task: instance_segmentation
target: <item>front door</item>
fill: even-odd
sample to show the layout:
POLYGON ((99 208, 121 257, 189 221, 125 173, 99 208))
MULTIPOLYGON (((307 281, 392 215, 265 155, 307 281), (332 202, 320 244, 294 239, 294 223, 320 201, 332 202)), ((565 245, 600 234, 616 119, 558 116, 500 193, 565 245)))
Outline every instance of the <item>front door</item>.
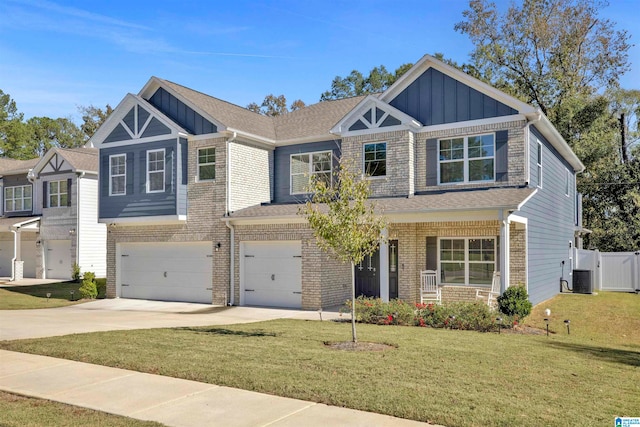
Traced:
POLYGON ((379 263, 379 249, 369 256, 365 256, 364 260, 359 264, 355 265, 356 296, 376 297, 380 297, 379 263))

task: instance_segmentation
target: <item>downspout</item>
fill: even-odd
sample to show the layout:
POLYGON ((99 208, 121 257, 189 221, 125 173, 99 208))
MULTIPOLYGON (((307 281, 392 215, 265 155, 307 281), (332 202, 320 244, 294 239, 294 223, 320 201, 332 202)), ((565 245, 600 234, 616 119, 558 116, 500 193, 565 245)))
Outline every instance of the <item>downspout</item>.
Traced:
MULTIPOLYGON (((76 228, 75 236, 76 242, 76 262, 79 267, 80 265, 80 261, 79 257, 80 251, 79 242, 80 244, 80 238, 79 234, 80 230, 80 179, 84 178, 86 173, 87 172, 83 171, 77 174, 76 185, 76 228)), ((72 191, 68 188, 68 192, 72 191)), ((67 196, 70 197, 70 195, 67 196)))
POLYGON ((235 229, 229 222, 231 190, 231 183, 230 144, 235 141, 237 134, 234 130, 231 137, 226 140, 226 173, 225 180, 226 187, 225 208, 225 212, 224 216, 226 217, 225 224, 230 230, 229 257, 230 257, 229 286, 228 306, 233 306, 235 303, 234 280, 235 276, 235 258, 234 249, 235 229))
POLYGON ((530 162, 531 153, 530 140, 530 126, 535 123, 541 120, 542 114, 538 108, 534 114, 536 115, 531 119, 527 118, 527 122, 524 129, 525 147, 525 176, 527 185, 531 185, 530 162))

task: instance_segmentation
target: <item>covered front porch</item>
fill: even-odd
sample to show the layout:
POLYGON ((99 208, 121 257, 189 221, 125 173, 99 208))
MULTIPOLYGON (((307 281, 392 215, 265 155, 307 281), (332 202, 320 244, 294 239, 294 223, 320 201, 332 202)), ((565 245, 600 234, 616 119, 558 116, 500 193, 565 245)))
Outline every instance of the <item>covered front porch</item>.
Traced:
POLYGON ((18 281, 24 278, 35 278, 38 264, 41 257, 38 237, 40 229, 40 217, 11 217, 0 219, 0 277, 5 277, 12 281, 18 281))

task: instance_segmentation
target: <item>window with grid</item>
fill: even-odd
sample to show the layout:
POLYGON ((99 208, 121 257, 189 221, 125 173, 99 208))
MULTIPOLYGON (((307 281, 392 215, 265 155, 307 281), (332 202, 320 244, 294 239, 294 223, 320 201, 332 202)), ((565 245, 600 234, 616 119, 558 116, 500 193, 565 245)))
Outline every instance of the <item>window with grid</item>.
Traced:
POLYGON ((491 285, 492 281, 493 273, 496 267, 496 238, 466 238, 464 239, 440 239, 440 260, 441 282, 445 284, 462 285, 491 285))
POLYGON ((490 181, 495 180, 495 134, 482 135, 439 140, 439 184, 445 184, 490 181))
POLYGON ((60 181, 53 181, 49 182, 48 187, 48 207, 66 207, 68 204, 68 184, 67 180, 62 180, 60 181))
POLYGON ((165 190, 165 152, 164 148, 159 150, 152 150, 147 152, 147 193, 162 192, 165 190))
POLYGON ((122 154, 118 155, 112 155, 109 159, 110 165, 109 194, 112 196, 126 194, 126 154, 122 154))
POLYGON ((211 147, 207 148, 202 148, 198 150, 198 181, 215 180, 215 165, 216 159, 215 152, 215 148, 211 147))
POLYGON ((373 177, 386 176, 386 143, 371 143, 367 144, 364 144, 363 148, 364 152, 364 174, 373 177))
POLYGON ((5 212, 14 212, 32 210, 32 189, 31 185, 24 185, 26 186, 5 187, 5 212))
POLYGON ((332 151, 319 152, 291 155, 290 160, 290 194, 300 194, 307 193, 308 187, 311 181, 314 180, 323 182, 327 185, 331 185, 332 165, 332 151))

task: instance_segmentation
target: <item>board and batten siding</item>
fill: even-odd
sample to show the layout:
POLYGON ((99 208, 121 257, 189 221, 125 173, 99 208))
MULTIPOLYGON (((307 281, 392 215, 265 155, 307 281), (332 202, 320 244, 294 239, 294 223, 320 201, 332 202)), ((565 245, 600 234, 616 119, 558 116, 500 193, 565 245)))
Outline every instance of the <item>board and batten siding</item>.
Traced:
POLYGON ((98 223, 98 210, 97 206, 98 194, 98 181, 96 177, 85 177, 76 179, 77 185, 81 201, 78 207, 78 260, 77 262, 83 273, 87 271, 94 272, 97 277, 106 277, 106 239, 107 235, 106 224, 98 223))
POLYGON ((531 186, 535 188, 537 181, 537 163, 538 141, 542 142, 542 165, 543 185, 531 199, 526 203, 518 214, 528 218, 527 232, 528 236, 528 291, 531 302, 536 304, 548 299, 559 293, 560 277, 571 280, 572 258, 575 224, 575 174, 572 168, 538 131, 532 126, 529 141, 530 154, 531 186), (567 171, 569 171, 569 196, 566 195, 566 185, 567 171))
POLYGON ((292 145, 279 147, 275 148, 274 157, 274 203, 293 203, 306 200, 306 194, 298 194, 292 195, 290 189, 290 156, 293 154, 300 154, 332 150, 334 159, 333 164, 334 170, 341 155, 341 141, 326 141, 292 145))
POLYGON ((182 185, 181 181, 185 178, 181 168, 178 174, 178 164, 182 165, 182 160, 178 161, 181 157, 178 153, 179 148, 185 149, 186 145, 178 143, 176 139, 163 140, 111 148, 101 148, 100 153, 100 163, 99 214, 100 218, 118 218, 175 215, 177 214, 177 192, 186 191, 186 184, 182 185), (147 151, 165 148, 165 191, 156 193, 146 193, 146 184, 147 151), (126 181, 126 195, 109 196, 109 156, 118 154, 127 154, 126 181))
POLYGON ((519 114, 516 110, 432 68, 429 68, 391 101, 390 105, 415 118, 426 126, 519 114))
POLYGON ((271 199, 270 181, 266 179, 270 174, 270 150, 260 148, 240 143, 234 142, 229 144, 230 168, 230 203, 229 210, 233 212, 248 207, 264 203, 269 203, 271 199))
POLYGON ((151 104, 186 130, 195 135, 217 133, 217 127, 167 91, 163 88, 159 88, 148 100, 151 104))

